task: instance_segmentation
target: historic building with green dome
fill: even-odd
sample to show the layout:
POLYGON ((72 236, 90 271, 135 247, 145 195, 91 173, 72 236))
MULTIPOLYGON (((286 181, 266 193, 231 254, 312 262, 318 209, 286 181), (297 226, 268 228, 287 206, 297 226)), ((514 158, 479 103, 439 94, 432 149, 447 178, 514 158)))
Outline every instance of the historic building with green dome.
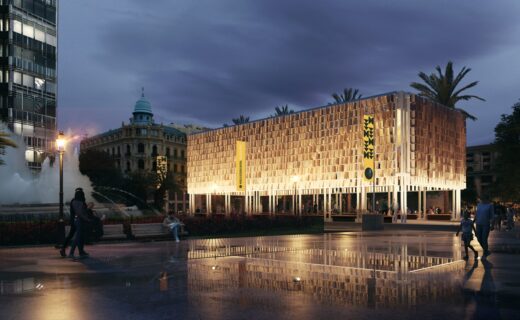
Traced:
POLYGON ((186 126, 157 124, 154 121, 151 103, 146 98, 143 91, 141 97, 135 104, 132 116, 128 124, 123 123, 121 128, 111 130, 85 139, 81 141, 81 151, 96 149, 105 152, 114 158, 116 166, 120 169, 122 173, 128 175, 134 173, 156 172, 160 170, 161 160, 166 158, 166 167, 168 172, 172 172, 181 190, 178 194, 170 195, 170 208, 179 211, 187 212, 188 199, 186 192, 187 157, 186 152, 186 133, 198 127, 191 125, 186 126))

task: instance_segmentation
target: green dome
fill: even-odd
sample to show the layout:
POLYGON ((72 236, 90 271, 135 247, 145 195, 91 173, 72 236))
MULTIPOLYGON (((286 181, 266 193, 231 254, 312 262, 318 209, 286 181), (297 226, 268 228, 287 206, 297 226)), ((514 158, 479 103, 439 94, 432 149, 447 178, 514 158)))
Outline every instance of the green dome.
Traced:
POLYGON ((139 113, 143 113, 153 115, 151 105, 149 101, 144 97, 144 92, 142 96, 135 104, 134 110, 133 114, 139 113))

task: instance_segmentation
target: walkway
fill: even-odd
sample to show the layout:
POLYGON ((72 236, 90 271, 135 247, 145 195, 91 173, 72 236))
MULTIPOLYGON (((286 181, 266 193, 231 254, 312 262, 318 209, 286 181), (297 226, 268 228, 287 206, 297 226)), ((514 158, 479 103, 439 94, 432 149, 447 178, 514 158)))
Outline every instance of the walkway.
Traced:
POLYGON ((177 243, 168 241, 104 244, 88 247, 91 258, 75 262, 58 257, 58 251, 48 247, 32 247, 0 249, 0 307, 3 319, 282 319, 348 318, 353 319, 474 319, 486 314, 486 319, 519 319, 520 306, 516 303, 520 297, 520 238, 517 232, 492 233, 491 247, 494 252, 487 260, 466 263, 460 260, 461 252, 460 240, 450 231, 386 230, 381 232, 352 232, 289 236, 190 240, 177 243))

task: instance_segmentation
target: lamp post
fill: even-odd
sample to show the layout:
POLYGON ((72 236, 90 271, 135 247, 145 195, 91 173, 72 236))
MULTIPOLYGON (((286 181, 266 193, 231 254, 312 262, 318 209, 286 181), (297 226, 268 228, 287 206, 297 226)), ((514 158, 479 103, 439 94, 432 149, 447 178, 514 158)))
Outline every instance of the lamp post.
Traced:
POLYGON ((64 212, 63 193, 63 155, 65 150, 65 146, 66 142, 63 131, 60 131, 57 138, 56 143, 56 148, 59 154, 59 189, 60 187, 59 194, 59 220, 58 231, 59 235, 58 238, 61 243, 64 239, 65 235, 64 212))

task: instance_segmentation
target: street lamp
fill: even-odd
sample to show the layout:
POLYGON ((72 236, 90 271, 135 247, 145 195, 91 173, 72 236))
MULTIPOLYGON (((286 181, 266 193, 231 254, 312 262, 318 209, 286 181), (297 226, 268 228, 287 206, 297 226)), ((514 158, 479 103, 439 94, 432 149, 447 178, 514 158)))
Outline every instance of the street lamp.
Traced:
POLYGON ((298 209, 296 208, 298 204, 296 197, 297 195, 297 183, 299 182, 300 178, 298 175, 294 175, 296 176, 291 176, 291 181, 293 182, 294 186, 294 202, 293 200, 294 206, 293 205, 294 210, 294 214, 297 215, 298 211, 298 209))
POLYGON ((59 194, 59 223, 58 227, 59 237, 59 241, 63 241, 65 234, 64 214, 63 205, 64 207, 63 200, 63 155, 65 151, 65 146, 66 142, 65 137, 63 131, 60 131, 56 140, 56 148, 59 154, 59 177, 60 181, 59 183, 60 187, 59 194))

